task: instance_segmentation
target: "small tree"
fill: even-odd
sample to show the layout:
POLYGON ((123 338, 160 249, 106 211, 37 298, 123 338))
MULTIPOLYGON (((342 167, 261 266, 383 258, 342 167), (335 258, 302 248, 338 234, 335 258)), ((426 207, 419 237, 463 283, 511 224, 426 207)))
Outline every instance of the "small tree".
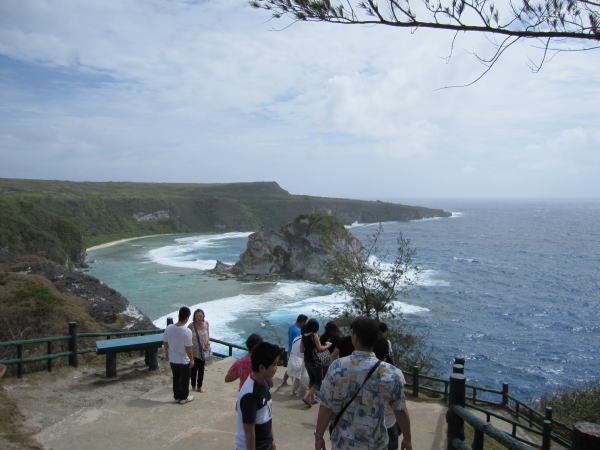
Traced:
POLYGON ((390 256, 387 252, 383 252, 378 245, 383 229, 381 223, 375 232, 368 240, 367 244, 363 245, 356 240, 348 251, 336 251, 334 259, 327 264, 326 269, 328 276, 345 289, 353 298, 346 308, 352 315, 368 317, 380 320, 385 317, 398 315, 394 310, 394 301, 413 281, 412 275, 418 274, 418 269, 413 263, 413 258, 416 252, 410 245, 410 241, 400 233, 397 238, 397 249, 392 263, 383 262, 390 256))
POLYGON ((428 342, 428 335, 417 330, 407 322, 401 312, 394 305, 395 300, 406 292, 407 288, 413 283, 418 274, 419 270, 413 261, 416 251, 401 233, 397 237, 394 257, 377 246, 384 230, 381 224, 365 245, 356 240, 346 252, 338 251, 326 267, 329 276, 349 293, 353 299, 340 308, 333 308, 329 314, 339 326, 347 328, 356 317, 366 317, 386 322, 389 328, 388 338, 391 342, 396 357, 395 361, 398 366, 406 369, 417 365, 423 374, 435 375, 436 363, 432 349, 428 342))

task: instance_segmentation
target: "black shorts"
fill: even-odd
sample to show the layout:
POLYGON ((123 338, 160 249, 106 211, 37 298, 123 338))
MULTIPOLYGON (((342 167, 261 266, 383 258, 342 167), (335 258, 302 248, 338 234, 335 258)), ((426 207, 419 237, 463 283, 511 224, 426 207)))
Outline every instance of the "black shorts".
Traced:
POLYGON ((320 390, 323 377, 323 373, 322 366, 320 365, 306 364, 305 366, 309 376, 309 387, 318 390, 320 390))

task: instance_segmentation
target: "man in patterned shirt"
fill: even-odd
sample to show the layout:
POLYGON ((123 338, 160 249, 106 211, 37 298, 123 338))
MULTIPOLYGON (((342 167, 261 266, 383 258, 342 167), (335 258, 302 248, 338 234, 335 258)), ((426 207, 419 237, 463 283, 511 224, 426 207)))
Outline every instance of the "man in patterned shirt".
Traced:
POLYGON ((379 334, 378 322, 372 319, 360 318, 354 321, 351 327, 352 333, 352 340, 355 350, 350 356, 336 360, 330 366, 318 396, 320 404, 315 434, 315 450, 326 450, 324 434, 328 424, 333 421, 345 405, 349 403, 346 409, 341 416, 331 434, 331 449, 387 449, 388 437, 384 422, 384 408, 386 404, 391 408, 401 429, 403 437, 401 449, 412 450, 410 423, 408 412, 406 408, 402 373, 399 369, 382 361, 361 388, 367 376, 378 360, 372 351, 379 334), (356 397, 350 402, 356 392, 356 397))

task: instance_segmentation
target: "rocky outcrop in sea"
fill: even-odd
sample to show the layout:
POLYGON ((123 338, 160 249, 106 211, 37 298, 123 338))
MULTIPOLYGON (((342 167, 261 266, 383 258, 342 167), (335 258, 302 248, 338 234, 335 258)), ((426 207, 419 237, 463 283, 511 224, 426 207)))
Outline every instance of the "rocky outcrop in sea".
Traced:
POLYGON ((300 216, 277 231, 264 229, 252 234, 248 238, 247 248, 235 265, 231 266, 218 262, 212 273, 222 276, 230 274, 244 278, 261 278, 278 277, 294 279, 301 279, 319 282, 332 282, 326 272, 326 264, 333 259, 336 252, 343 252, 348 250, 358 243, 357 239, 349 232, 337 218, 323 214, 309 214, 300 216))

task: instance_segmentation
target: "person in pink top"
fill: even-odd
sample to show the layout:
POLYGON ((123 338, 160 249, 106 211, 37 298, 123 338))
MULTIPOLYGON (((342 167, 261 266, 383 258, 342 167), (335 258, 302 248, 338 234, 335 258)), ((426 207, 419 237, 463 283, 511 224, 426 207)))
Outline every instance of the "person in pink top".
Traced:
POLYGON ((263 341, 262 337, 257 334, 251 334, 246 341, 246 346, 248 350, 248 354, 242 358, 235 361, 229 369, 225 377, 225 382, 232 382, 238 379, 240 380, 238 389, 240 389, 248 377, 252 373, 251 360, 251 355, 252 349, 263 341))

